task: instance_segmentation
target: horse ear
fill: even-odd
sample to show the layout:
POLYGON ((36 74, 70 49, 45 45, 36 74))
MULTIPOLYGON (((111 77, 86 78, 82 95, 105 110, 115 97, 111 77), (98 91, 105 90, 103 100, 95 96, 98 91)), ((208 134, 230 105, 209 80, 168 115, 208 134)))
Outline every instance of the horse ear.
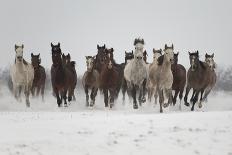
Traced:
POLYGON ((174 45, 172 44, 171 48, 172 46, 172 49, 174 49, 174 45))
POLYGON ((197 52, 197 55, 199 55, 199 51, 197 50, 196 54, 197 52))
POLYGON ((15 43, 15 51, 18 47, 15 43))
POLYGON ((38 57, 40 57, 40 53, 39 52, 38 57))
POLYGON ((33 57, 33 53, 31 53, 31 57, 33 57))
POLYGON ((51 47, 54 47, 53 43, 51 41, 51 47))
POLYGON ((212 55, 213 59, 214 57, 214 52, 212 55))
POLYGON ((205 56, 206 57, 209 55, 206 53, 205 56))
POLYGON ((114 52, 114 50, 115 49, 111 48, 111 51, 114 52))
POLYGON ((24 44, 23 43, 21 47, 24 48, 24 44))
POLYGON ((155 52, 155 48, 153 48, 153 54, 155 52))
POLYGON ((60 47, 60 42, 58 42, 58 47, 60 47))
POLYGON ((167 49, 167 44, 165 44, 165 49, 167 49))
POLYGON ((105 43, 103 47, 105 50, 105 43))
POLYGON ((177 55, 179 55, 179 52, 177 52, 177 55))
POLYGON ((132 49, 132 53, 133 55, 133 51, 132 49))
POLYGON ((39 58, 39 64, 41 64, 41 58, 39 58))
POLYGON ((189 56, 191 54, 188 50, 189 56))
POLYGON ((99 49, 99 45, 97 43, 97 49, 99 49))

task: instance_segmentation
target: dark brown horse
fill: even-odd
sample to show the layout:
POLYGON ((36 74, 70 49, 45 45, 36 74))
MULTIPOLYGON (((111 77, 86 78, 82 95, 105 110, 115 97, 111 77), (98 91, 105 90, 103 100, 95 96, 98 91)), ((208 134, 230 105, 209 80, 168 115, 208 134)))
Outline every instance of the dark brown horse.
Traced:
POLYGON ((77 81, 77 75, 75 67, 76 62, 75 61, 71 61, 71 57, 69 53, 67 55, 63 54, 62 55, 62 60, 65 67, 71 71, 71 77, 72 75, 71 80, 72 80, 71 83, 72 83, 71 85, 68 89, 68 101, 70 102, 72 100, 76 101, 74 100, 76 100, 74 92, 76 87, 77 81))
POLYGON ((32 90, 31 90, 33 97, 35 94, 35 90, 38 97, 39 93, 41 93, 43 102, 44 100, 44 93, 45 85, 46 75, 44 67, 40 65, 41 63, 41 61, 40 54, 36 55, 35 56, 32 52, 31 55, 31 62, 33 66, 34 70, 34 77, 32 86, 32 90))
POLYGON ((189 56, 190 62, 191 67, 189 69, 187 75, 187 84, 185 98, 184 96, 185 105, 188 106, 190 105, 187 100, 190 89, 192 88, 195 93, 194 92, 194 96, 192 100, 193 104, 192 105, 191 111, 194 111, 194 107, 196 102, 198 101, 198 97, 201 92, 200 103, 202 100, 204 91, 209 84, 210 78, 210 69, 207 65, 207 64, 199 60, 199 51, 192 53, 189 52, 189 56))
POLYGON ((101 70, 99 80, 99 87, 102 91, 103 90, 104 95, 104 99, 105 107, 108 107, 108 103, 110 103, 110 108, 112 108, 114 104, 114 101, 117 96, 117 92, 118 82, 120 80, 119 73, 117 70, 112 58, 109 53, 103 57, 104 63, 101 68, 101 70), (110 95, 107 94, 109 93, 110 95))
POLYGON ((179 52, 175 54, 174 55, 174 62, 171 67, 172 72, 173 76, 173 80, 172 89, 173 91, 174 89, 175 93, 173 97, 173 102, 174 106, 176 103, 176 99, 179 93, 180 105, 181 108, 181 102, 183 95, 184 88, 186 83, 186 70, 183 65, 179 64, 178 63, 178 58, 179 52))
POLYGON ((103 64, 104 66, 104 62, 105 60, 104 59, 106 55, 106 49, 105 44, 102 46, 97 45, 97 51, 98 49, 97 54, 94 60, 94 69, 96 69, 100 74, 103 64))
POLYGON ((96 97, 99 85, 98 81, 99 79, 99 74, 97 70, 95 69, 94 68, 94 57, 90 56, 86 56, 86 60, 87 70, 84 74, 82 80, 83 87, 85 91, 86 97, 86 106, 92 106, 90 107, 94 106, 95 102, 95 97, 96 97), (89 88, 91 91, 90 99, 91 98, 90 104, 89 101, 89 88))
POLYGON ((53 45, 51 42, 52 52, 52 61, 53 63, 51 67, 51 78, 53 90, 57 99, 58 108, 59 107, 60 107, 62 103, 62 98, 64 101, 64 105, 67 106, 67 92, 69 88, 73 86, 73 81, 72 76, 73 78, 71 71, 62 63, 62 59, 61 57, 62 53, 59 42, 58 45, 53 45))

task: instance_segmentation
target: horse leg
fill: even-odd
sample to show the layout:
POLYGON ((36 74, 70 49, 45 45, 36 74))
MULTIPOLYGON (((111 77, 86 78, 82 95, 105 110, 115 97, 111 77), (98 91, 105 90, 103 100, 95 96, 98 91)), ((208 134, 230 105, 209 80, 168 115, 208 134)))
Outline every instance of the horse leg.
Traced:
MULTIPOLYGON (((28 86, 25 86, 25 88, 24 88, 24 93, 26 98, 26 105, 27 107, 30 107, 30 101, 29 101, 29 92, 30 91, 28 86)), ((21 90, 20 90, 21 91, 21 90)), ((21 93, 21 92, 20 93, 21 93)))
POLYGON ((183 97, 183 93, 184 89, 181 89, 179 93, 179 99, 180 101, 179 108, 181 111, 181 102, 183 97))
POLYGON ((132 93, 133 103, 133 107, 134 109, 138 109, 138 107, 136 97, 136 87, 133 83, 132 88, 132 93))
POLYGON ((147 79, 146 78, 143 82, 142 93, 142 103, 145 103, 146 101, 146 97, 145 97, 147 92, 146 87, 147 83, 147 79))
POLYGON ((63 92, 62 97, 63 95, 64 105, 66 108, 67 106, 67 90, 66 88, 63 92))
POLYGON ((123 103, 124 106, 125 104, 125 95, 127 88, 126 82, 124 78, 123 80, 122 87, 122 91, 123 99, 122 97, 123 103))
POLYGON ((61 100, 59 92, 57 88, 56 88, 52 91, 54 92, 57 99, 57 103, 58 107, 61 107, 62 102, 62 98, 61 100))
POLYGON ((164 113, 163 112, 162 106, 164 101, 163 91, 160 89, 158 89, 159 100, 160 106, 160 113, 164 113))
POLYGON ((104 95, 104 99, 105 107, 108 107, 108 91, 105 87, 103 90, 104 95))
POLYGON ((195 95, 193 99, 193 104, 191 110, 192 111, 194 111, 194 107, 196 102, 198 101, 199 91, 196 91, 195 95))
POLYGON ((114 99, 115 93, 115 89, 112 88, 109 90, 110 94, 110 107, 111 109, 114 105, 114 99))
POLYGON ((155 102, 155 106, 157 104, 158 94, 157 87, 155 87, 154 90, 154 94, 155 102))
POLYGON ((200 108, 202 108, 202 99, 204 91, 204 89, 201 89, 200 93, 201 92, 200 100, 198 106, 200 108))
POLYGON ((86 105, 88 108, 89 104, 89 100, 88 87, 89 86, 85 85, 85 88, 84 88, 86 96, 86 105))
POLYGON ((23 86, 19 86, 18 89, 19 89, 18 92, 18 98, 19 102, 22 102, 21 94, 22 92, 23 86))
POLYGON ((188 85, 187 85, 185 94, 184 101, 186 103, 183 103, 187 106, 191 106, 190 105, 187 100, 188 100, 188 95, 190 90, 190 86, 188 85))
POLYGON ((194 98, 194 96, 196 92, 195 88, 194 90, 193 88, 192 98, 191 96, 190 102, 192 103, 194 98))
POLYGON ((43 101, 44 103, 44 95, 45 85, 43 85, 41 89, 42 102, 43 101))
POLYGON ((31 93, 34 98, 35 92, 35 87, 33 86, 31 90, 31 93))
POLYGON ((172 104, 172 89, 165 89, 165 93, 168 99, 168 102, 163 104, 164 109, 165 108, 172 104))
POLYGON ((73 89, 71 88, 69 88, 68 91, 68 102, 71 102, 72 100, 73 93, 73 89))
POLYGON ((36 96, 38 97, 40 92, 41 88, 39 85, 37 88, 36 96))
POLYGON ((97 89, 94 87, 93 86, 90 97, 91 99, 90 105, 91 107, 94 106, 95 102, 95 98, 97 93, 97 89))
POLYGON ((175 92, 173 99, 173 105, 177 104, 176 103, 176 101, 179 91, 179 89, 176 89, 175 92))

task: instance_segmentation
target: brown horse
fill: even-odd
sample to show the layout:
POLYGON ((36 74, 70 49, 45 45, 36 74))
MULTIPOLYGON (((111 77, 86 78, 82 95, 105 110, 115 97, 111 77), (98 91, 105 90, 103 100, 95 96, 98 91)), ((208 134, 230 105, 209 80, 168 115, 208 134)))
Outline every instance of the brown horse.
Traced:
POLYGON ((38 96, 40 92, 42 96, 42 100, 44 101, 44 93, 45 85, 46 75, 44 67, 40 65, 41 63, 41 61, 40 54, 36 55, 35 56, 32 52, 31 54, 31 62, 34 69, 34 78, 31 91, 33 96, 35 95, 35 89, 36 91, 36 95, 38 96))
POLYGON ((194 53, 190 53, 189 51, 189 58, 191 67, 189 69, 187 73, 187 84, 185 98, 184 96, 185 105, 187 106, 191 105, 187 102, 189 92, 192 87, 194 92, 194 96, 192 100, 193 104, 192 105, 191 111, 194 111, 194 107, 196 102, 198 101, 198 97, 201 92, 200 103, 202 100, 202 99, 204 91, 209 84, 210 80, 210 69, 207 65, 207 64, 199 60, 199 53, 198 51, 194 53))
POLYGON ((92 106, 90 107, 94 106, 95 102, 95 97, 96 97, 99 85, 98 86, 99 75, 98 71, 95 69, 94 68, 94 57, 90 56, 86 56, 86 60, 87 70, 84 74, 82 80, 83 87, 85 91, 86 97, 86 106, 92 106), (91 101, 89 105, 89 94, 88 92, 90 88, 91 90, 91 96, 90 94, 91 101))
POLYGON ((71 71, 62 63, 62 59, 61 56, 62 52, 60 47, 60 43, 57 44, 59 45, 53 45, 51 42, 52 52, 52 61, 53 63, 51 67, 51 78, 53 90, 54 94, 55 93, 57 100, 58 107, 60 107, 62 103, 62 98, 64 101, 64 105, 67 106, 67 92, 69 88, 73 86, 73 81, 72 76, 73 78, 71 71))
POLYGON ((94 69, 96 69, 100 74, 103 64, 104 66, 104 62, 105 60, 104 59, 106 55, 106 49, 105 44, 102 46, 97 45, 97 51, 98 49, 97 54, 94 60, 94 69))
POLYGON ((68 88, 68 101, 70 102, 72 100, 76 101, 74 100, 76 100, 75 96, 74 91, 76 87, 77 81, 77 75, 75 67, 76 62, 75 61, 71 61, 71 57, 69 53, 66 55, 62 54, 62 57, 63 65, 65 65, 65 67, 71 71, 72 78, 71 76, 72 82, 70 83, 72 83, 71 87, 68 88))
POLYGON ((186 83, 186 70, 183 65, 179 64, 178 63, 178 58, 179 52, 175 54, 174 55, 174 62, 171 67, 173 76, 173 80, 172 89, 173 90, 175 91, 175 95, 173 97, 173 102, 174 106, 176 103, 176 99, 179 93, 180 105, 180 109, 181 107, 181 102, 183 95, 184 88, 186 83))
POLYGON ((99 87, 102 91, 103 90, 104 95, 104 99, 105 107, 108 107, 108 101, 110 104, 110 108, 112 108, 114 104, 115 97, 117 97, 117 93, 118 81, 120 80, 119 73, 117 70, 112 58, 110 55, 111 54, 108 54, 104 56, 103 59, 104 64, 102 64, 101 69, 99 80, 99 87), (108 97, 108 91, 110 95, 108 97))

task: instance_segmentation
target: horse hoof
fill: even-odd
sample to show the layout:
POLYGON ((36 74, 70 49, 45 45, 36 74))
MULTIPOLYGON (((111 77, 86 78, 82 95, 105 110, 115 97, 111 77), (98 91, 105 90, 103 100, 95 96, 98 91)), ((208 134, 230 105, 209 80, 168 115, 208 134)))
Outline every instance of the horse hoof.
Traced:
POLYGON ((160 110, 160 113, 163 113, 163 110, 160 110))
POLYGON ((202 104, 200 102, 198 106, 200 108, 202 108, 202 104))
POLYGON ((94 105, 94 101, 91 101, 90 106, 91 107, 95 106, 94 105))
POLYGON ((68 100, 69 102, 72 101, 72 97, 68 97, 68 100))
POLYGON ((183 104, 186 106, 190 106, 191 105, 187 102, 183 104))
POLYGON ((169 103, 164 103, 163 106, 165 108, 169 106, 169 103))
POLYGON ((63 105, 65 106, 63 107, 68 107, 67 103, 63 105))
POLYGON ((191 111, 194 111, 194 108, 191 108, 191 111))
POLYGON ((138 109, 138 105, 136 104, 134 104, 133 107, 134 109, 138 109))

